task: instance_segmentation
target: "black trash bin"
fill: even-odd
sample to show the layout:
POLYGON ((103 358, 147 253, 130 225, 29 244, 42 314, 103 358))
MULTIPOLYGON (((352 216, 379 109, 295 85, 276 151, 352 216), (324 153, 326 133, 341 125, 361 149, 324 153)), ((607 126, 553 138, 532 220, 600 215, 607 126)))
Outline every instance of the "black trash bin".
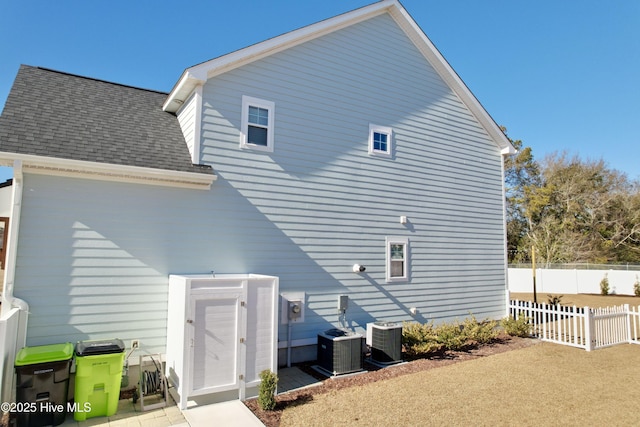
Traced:
POLYGON ((37 427, 63 424, 67 413, 69 381, 71 364, 74 349, 72 343, 59 344, 28 347, 21 348, 16 357, 15 368, 17 376, 16 393, 16 412, 17 426, 37 427))

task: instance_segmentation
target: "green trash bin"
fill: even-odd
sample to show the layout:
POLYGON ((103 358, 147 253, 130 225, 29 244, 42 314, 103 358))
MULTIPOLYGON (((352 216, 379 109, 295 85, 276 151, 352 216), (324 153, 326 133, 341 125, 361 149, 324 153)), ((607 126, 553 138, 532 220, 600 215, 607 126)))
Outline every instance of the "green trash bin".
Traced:
POLYGON ((88 418, 113 415, 117 412, 125 353, 124 343, 118 339, 111 340, 89 341, 81 341, 76 344, 75 355, 76 365, 75 388, 75 410, 74 419, 81 422, 88 418))
POLYGON ((73 354, 73 343, 68 343, 59 344, 25 347, 18 352, 15 362, 16 377, 16 417, 18 426, 38 427, 62 424, 65 420, 68 406, 68 395, 70 371, 73 354))

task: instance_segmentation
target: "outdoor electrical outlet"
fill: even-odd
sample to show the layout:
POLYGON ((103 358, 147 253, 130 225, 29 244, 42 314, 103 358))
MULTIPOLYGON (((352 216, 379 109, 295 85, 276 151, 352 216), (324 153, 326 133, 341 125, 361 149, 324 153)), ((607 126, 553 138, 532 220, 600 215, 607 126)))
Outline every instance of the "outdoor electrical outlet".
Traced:
POLYGON ((139 349, 140 347, 140 341, 138 340, 132 340, 131 343, 131 349, 139 349))

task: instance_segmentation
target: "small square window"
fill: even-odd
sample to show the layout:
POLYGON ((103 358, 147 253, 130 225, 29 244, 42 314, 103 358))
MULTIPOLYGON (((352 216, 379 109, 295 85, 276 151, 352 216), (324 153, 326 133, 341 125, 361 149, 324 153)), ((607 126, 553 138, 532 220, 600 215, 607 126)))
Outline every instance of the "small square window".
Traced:
POLYGON ((369 154, 380 155, 390 157, 391 155, 392 129, 388 127, 384 127, 370 124, 369 129, 369 154))
POLYGON ((391 282, 408 281, 409 249, 409 243, 408 238, 400 237, 387 237, 386 242, 386 281, 391 282))
POLYGON ((375 151, 379 151, 388 152, 387 146, 388 135, 384 133, 377 132, 373 132, 373 150, 375 151))
POLYGON ((241 134, 240 147, 268 151, 273 151, 274 139, 274 126, 275 104, 272 102, 246 96, 242 96, 242 113, 241 134))

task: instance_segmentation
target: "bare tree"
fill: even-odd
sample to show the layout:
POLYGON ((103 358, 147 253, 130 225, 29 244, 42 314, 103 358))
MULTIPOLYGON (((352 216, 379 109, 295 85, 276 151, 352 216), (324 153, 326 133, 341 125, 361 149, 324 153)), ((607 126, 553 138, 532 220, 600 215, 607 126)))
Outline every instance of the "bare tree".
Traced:
POLYGON ((565 262, 640 262, 640 185, 629 181, 625 174, 609 168, 603 160, 582 160, 578 156, 570 157, 565 153, 556 153, 545 158, 540 169, 542 177, 539 184, 524 187, 521 209, 522 215, 526 220, 526 232, 519 241, 519 247, 535 246, 541 260, 546 263, 565 262))

